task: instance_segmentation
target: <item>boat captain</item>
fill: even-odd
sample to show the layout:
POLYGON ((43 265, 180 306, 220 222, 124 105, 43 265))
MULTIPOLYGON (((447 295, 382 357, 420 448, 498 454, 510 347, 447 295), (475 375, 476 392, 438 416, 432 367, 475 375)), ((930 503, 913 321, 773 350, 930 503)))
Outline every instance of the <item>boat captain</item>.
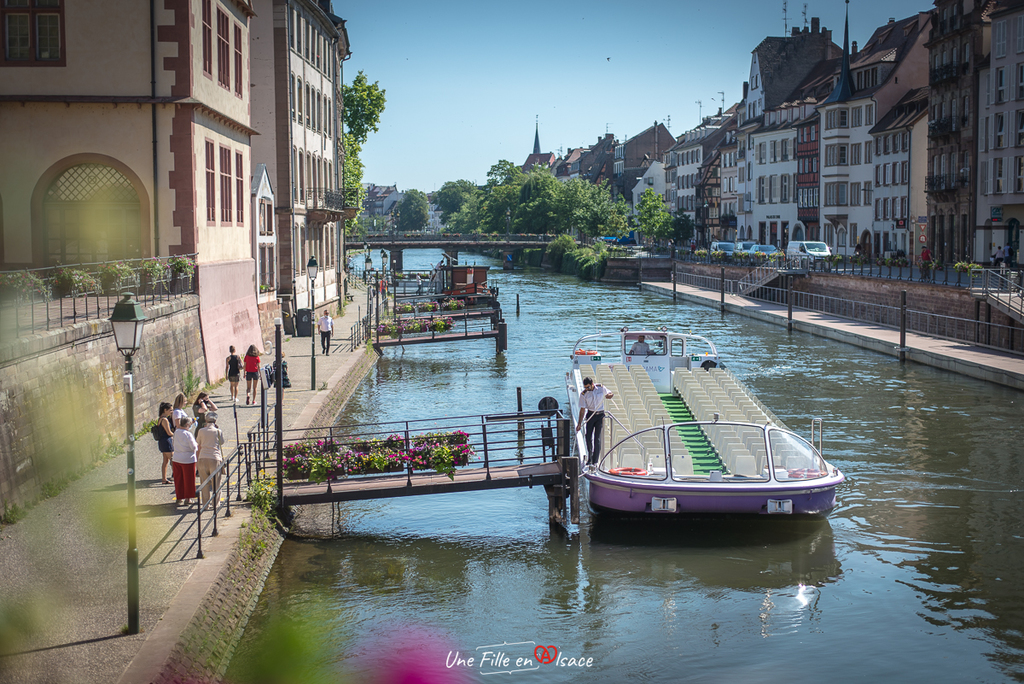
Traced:
POLYGON ((650 355, 651 351, 650 346, 645 340, 645 336, 640 334, 631 347, 628 353, 630 355, 645 356, 650 355))

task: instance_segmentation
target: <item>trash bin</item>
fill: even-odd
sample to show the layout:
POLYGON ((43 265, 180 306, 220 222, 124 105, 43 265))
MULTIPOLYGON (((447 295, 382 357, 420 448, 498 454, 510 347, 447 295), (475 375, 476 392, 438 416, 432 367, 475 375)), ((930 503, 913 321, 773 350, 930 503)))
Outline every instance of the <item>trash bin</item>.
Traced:
POLYGON ((297 337, 304 337, 311 336, 313 328, 312 310, 307 308, 299 309, 296 314, 295 328, 297 337))

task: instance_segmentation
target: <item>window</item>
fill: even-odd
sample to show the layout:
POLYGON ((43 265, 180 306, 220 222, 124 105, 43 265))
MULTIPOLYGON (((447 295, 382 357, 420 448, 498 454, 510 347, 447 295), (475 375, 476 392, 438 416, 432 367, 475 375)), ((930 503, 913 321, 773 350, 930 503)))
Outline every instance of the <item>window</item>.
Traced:
POLYGON ((881 220, 882 216, 882 203, 881 199, 875 199, 874 208, 874 220, 881 220))
POLYGON ((303 118, 303 84, 300 78, 297 82, 297 101, 298 119, 298 123, 302 124, 304 119, 303 118))
POLYGON ((1017 64, 1016 68, 1017 78, 1017 91, 1016 100, 1024 99, 1024 62, 1017 64))
POLYGON ((1006 53, 1006 21, 1002 20, 994 23, 992 29, 993 56, 997 58, 1005 57, 1006 53))
POLYGON ((874 116, 874 108, 873 104, 869 104, 864 106, 865 116, 865 125, 872 125, 875 123, 874 116))
POLYGON ((909 161, 903 161, 900 163, 901 171, 901 183, 905 184, 909 183, 909 177, 908 173, 909 169, 909 161))
POLYGON ((245 178, 243 160, 243 154, 236 151, 235 156, 236 204, 236 223, 240 225, 244 225, 245 204, 244 179, 245 178))
POLYGON ((851 183, 849 187, 849 204, 852 206, 856 206, 860 204, 861 194, 861 187, 860 183, 851 183))
POLYGON ((230 223, 232 219, 232 154, 229 148, 222 147, 220 150, 220 173, 221 177, 220 192, 221 190, 220 219, 221 223, 230 223))
POLYGON ((995 193, 1004 193, 1004 169, 1003 158, 997 157, 992 160, 992 177, 995 193))
POLYGON ((231 84, 230 73, 230 46, 229 42, 230 28, 229 19, 226 14, 218 9, 217 16, 218 54, 218 83, 225 88, 230 88, 231 84))
POLYGON ((864 145, 864 163, 868 164, 872 163, 873 157, 872 152, 872 148, 871 144, 866 142, 864 145))
POLYGON ((862 107, 857 107, 851 110, 852 116, 852 127, 858 127, 862 125, 862 107))
POLYGON ((1000 67, 995 70, 995 100, 998 104, 1006 101, 1006 76, 1004 67, 1000 67))
POLYGON ((295 45, 295 35, 296 31, 297 15, 294 9, 291 12, 291 24, 288 31, 289 41, 289 47, 294 49, 295 45))
POLYGON ((998 113, 994 115, 994 140, 996 149, 1005 147, 1005 117, 1004 113, 998 113))
POLYGON ((296 101, 295 88, 296 84, 294 75, 290 75, 290 105, 291 117, 293 121, 296 119, 296 101))
POLYGON ((312 119, 312 92, 308 82, 305 88, 306 110, 305 126, 308 128, 311 127, 312 119))
POLYGON ((296 40, 295 46, 296 52, 300 55, 302 54, 303 32, 303 27, 304 21, 300 14, 295 20, 294 25, 296 40))
POLYGON ((304 201, 305 195, 305 174, 304 176, 305 159, 303 151, 300 149, 298 152, 297 166, 298 172, 298 196, 300 201, 304 201))
POLYGON ((235 94, 241 97, 243 94, 243 79, 242 66, 243 62, 242 31, 241 27, 235 25, 234 30, 234 66, 235 70, 234 79, 234 86, 235 94))
POLYGON ((207 223, 216 223, 216 170, 215 147, 212 141, 206 140, 205 145, 206 169, 206 193, 207 223))
POLYGON ((850 146, 850 165, 859 165, 861 162, 861 145, 858 143, 850 146))
POLYGON ((1016 17, 1016 52, 1019 53, 1024 52, 1024 15, 1016 17))
POLYGON ((781 184, 780 201, 783 203, 789 203, 789 182, 790 178, 789 175, 782 175, 781 180, 781 184))
POLYGON ((872 201, 872 186, 870 182, 863 182, 863 200, 862 204, 866 206, 870 206, 872 201))
POLYGON ((64 32, 63 24, 64 0, 1 0, 0 5, 0 31, 3 35, 4 47, 0 57, 0 66, 64 66, 66 62, 63 52, 64 32))
POLYGON ((1015 159, 1015 192, 1020 193, 1024 193, 1024 156, 1017 156, 1015 159))

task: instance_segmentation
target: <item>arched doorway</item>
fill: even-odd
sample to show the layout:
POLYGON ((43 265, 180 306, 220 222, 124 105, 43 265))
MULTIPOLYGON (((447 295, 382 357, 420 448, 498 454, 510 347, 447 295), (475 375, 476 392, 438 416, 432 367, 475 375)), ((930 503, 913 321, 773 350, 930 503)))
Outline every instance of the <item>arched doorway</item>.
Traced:
POLYGON ((861 248, 861 254, 864 256, 869 257, 873 255, 872 244, 872 238, 871 231, 865 229, 861 234, 859 243, 861 248))
POLYGON ((804 227, 800 222, 795 223, 792 231, 792 235, 791 239, 794 241, 806 241, 804 227))
POLYGON ((131 181, 115 168, 99 163, 85 163, 69 167, 54 179, 42 197, 42 223, 47 264, 73 264, 137 258, 141 257, 142 219, 140 198, 131 181))

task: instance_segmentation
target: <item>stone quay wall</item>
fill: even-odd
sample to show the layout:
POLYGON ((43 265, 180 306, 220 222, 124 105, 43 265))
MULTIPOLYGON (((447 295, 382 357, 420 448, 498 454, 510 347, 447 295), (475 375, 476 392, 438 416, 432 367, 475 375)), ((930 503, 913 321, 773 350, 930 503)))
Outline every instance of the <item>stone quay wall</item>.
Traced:
MULTIPOLYGON (((124 358, 117 350, 109 321, 92 320, 57 330, 24 337, 0 345, 0 513, 5 506, 29 504, 51 487, 97 462, 110 446, 124 440, 126 431, 124 379, 124 358)), ((135 431, 156 417, 160 401, 170 401, 181 388, 181 380, 189 367, 198 378, 207 377, 200 331, 198 296, 189 296, 147 307, 142 347, 134 358, 134 403, 135 431)))

